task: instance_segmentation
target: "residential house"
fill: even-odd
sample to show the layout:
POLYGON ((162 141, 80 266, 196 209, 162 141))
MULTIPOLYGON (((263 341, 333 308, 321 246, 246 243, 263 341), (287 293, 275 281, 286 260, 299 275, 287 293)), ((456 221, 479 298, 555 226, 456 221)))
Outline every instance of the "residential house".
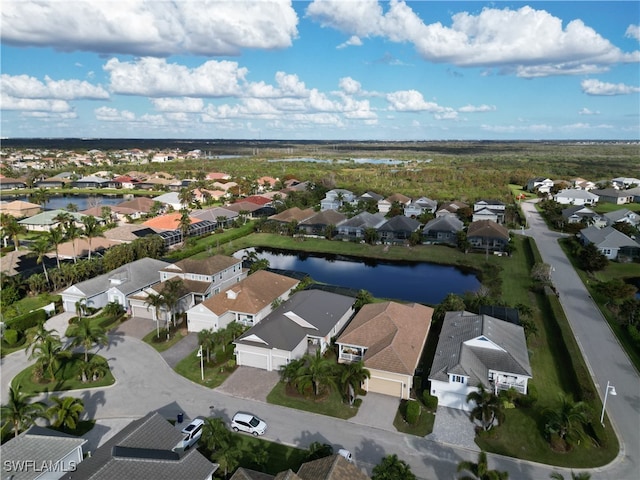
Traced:
POLYGON ((553 196, 553 200, 561 204, 584 205, 595 205, 598 201, 598 195, 588 191, 577 189, 563 189, 553 196))
POLYGON ((473 222, 483 220, 490 220, 496 223, 501 224, 505 223, 505 214, 506 206, 503 202, 496 200, 480 200, 474 204, 472 220, 473 222))
POLYGON ((23 180, 19 179, 15 179, 6 177, 2 177, 0 180, 0 190, 10 190, 21 189, 26 188, 26 184, 23 180))
POLYGON ((160 191, 168 189, 169 185, 175 181, 170 178, 154 177, 150 177, 141 181, 135 186, 138 188, 148 190, 160 190, 160 191))
POLYGON ((220 172, 211 172, 207 174, 205 178, 208 180, 230 180, 231 176, 228 174, 220 172))
POLYGON ((418 231, 421 225, 419 221, 413 218, 407 217, 402 215, 398 215, 391 218, 378 228, 378 237, 383 244, 403 244, 407 242, 413 233, 418 231))
POLYGON ((145 215, 149 214, 154 209, 155 200, 147 197, 135 197, 133 200, 125 201, 111 207, 112 213, 115 214, 119 221, 124 221, 127 217, 134 220, 142 218, 145 215))
POLYGON ((610 226, 600 228, 593 226, 580 230, 578 238, 583 245, 594 244, 600 252, 610 260, 620 260, 628 258, 640 258, 640 243, 621 232, 610 226))
POLYGON ((343 363, 362 361, 371 374, 370 378, 364 381, 363 388, 367 391, 390 395, 403 399, 409 399, 413 384, 413 379, 420 360, 431 324, 434 309, 417 303, 403 304, 395 302, 365 304, 358 312, 336 341, 338 348, 338 362, 343 363))
POLYGON ((527 393, 528 380, 533 377, 523 327, 485 315, 480 315, 465 311, 446 312, 429 376, 430 386, 430 393, 438 398, 438 405, 468 411, 476 406, 466 402, 467 395, 479 389, 480 385, 495 392, 512 388, 523 394, 527 393))
POLYGON ((636 203, 640 203, 640 187, 634 187, 626 190, 628 194, 633 196, 633 202, 636 203))
POLYGON ((296 293, 267 316, 234 341, 237 365, 259 368, 269 371, 278 371, 280 367, 302 357, 308 352, 318 350, 323 353, 331 342, 331 338, 337 336, 342 330, 353 314, 354 298, 319 290, 305 290, 296 293))
POLYGON ((467 240, 473 248, 491 251, 503 251, 510 241, 509 232, 505 227, 490 220, 479 220, 471 223, 467 230, 467 240))
POLYGON ((190 308, 187 312, 187 323, 189 332, 198 332, 211 329, 215 331, 226 328, 231 322, 235 321, 249 327, 258 323, 272 311, 274 303, 280 303, 288 299, 292 290, 299 284, 298 280, 264 270, 259 270, 223 291, 190 308))
POLYGON ((303 463, 295 474, 292 470, 290 470, 280 472, 275 476, 242 467, 238 468, 230 480, 370 480, 370 478, 352 463, 339 454, 335 454, 329 456, 303 463))
POLYGON ((613 184, 614 188, 623 189, 627 189, 640 186, 640 179, 632 177, 616 177, 611 180, 612 184, 613 184))
POLYGON ((212 185, 213 188, 221 190, 229 194, 231 189, 238 187, 238 183, 230 181, 226 182, 223 182, 215 181, 212 185))
POLYGON ((367 191, 361 195, 356 198, 356 202, 360 204, 361 203, 367 203, 369 202, 374 203, 377 205, 378 202, 384 199, 384 196, 372 191, 367 191))
POLYGON ((227 208, 219 207, 210 208, 199 210, 192 210, 190 215, 200 220, 207 220, 213 222, 218 226, 227 227, 239 216, 238 212, 232 210, 227 208))
POLYGON ((225 208, 234 211, 238 213, 243 212, 243 215, 247 214, 253 218, 266 217, 276 214, 276 209, 268 204, 260 205, 255 203, 242 200, 240 201, 225 205, 225 208))
POLYGON ((606 213, 603 215, 606 221, 606 224, 611 226, 619 222, 624 222, 628 223, 632 226, 636 227, 640 226, 640 214, 632 211, 625 208, 606 213))
POLYGON ((604 217, 585 206, 579 205, 575 205, 562 210, 561 214, 567 223, 571 224, 583 222, 587 225, 594 225, 601 227, 606 225, 606 221, 604 217))
POLYGON ((386 215, 390 210, 394 202, 399 203, 403 209, 411 203, 411 198, 399 193, 395 193, 388 197, 378 201, 378 211, 384 215, 386 215))
POLYGON ((317 213, 311 217, 298 223, 298 230, 301 234, 315 236, 324 236, 328 227, 335 227, 348 218, 343 214, 334 210, 325 210, 317 213))
POLYGON ((283 227, 292 223, 290 222, 295 222, 296 226, 300 222, 305 220, 313 216, 316 212, 311 208, 305 209, 303 210, 298 207, 293 207, 276 214, 268 217, 268 222, 278 224, 283 227))
POLYGON ((132 189, 136 188, 140 182, 139 180, 135 178, 128 175, 121 175, 113 178, 112 182, 116 182, 121 186, 118 188, 132 189))
POLYGON ((83 446, 87 443, 86 439, 70 435, 48 428, 33 426, 0 446, 0 456, 3 462, 3 479, 26 480, 54 480, 62 478, 69 472, 74 471, 83 460, 83 446), (11 466, 15 466, 12 470, 11 466))
POLYGON ((195 260, 190 258, 184 259, 167 266, 160 271, 160 280, 164 282, 176 277, 181 279, 202 282, 208 285, 206 298, 223 290, 239 282, 246 277, 247 273, 242 267, 242 260, 223 255, 215 255, 202 259, 195 260))
POLYGON ((437 202, 433 200, 426 197, 421 197, 409 203, 404 209, 404 215, 408 217, 419 218, 422 214, 427 213, 435 213, 437 206, 437 202))
POLYGON ((65 178, 57 176, 52 177, 45 179, 36 181, 34 185, 38 188, 46 188, 44 189, 53 188, 62 188, 71 182, 70 178, 65 178))
POLYGON ((170 192, 154 197, 153 200, 159 202, 168 207, 172 207, 174 210, 178 211, 188 206, 184 204, 180 201, 178 192, 170 192))
POLYGON ((141 238, 143 238, 149 235, 156 235, 157 233, 152 229, 139 224, 124 224, 103 232, 105 238, 112 241, 120 243, 129 243, 141 238))
POLYGON ((246 202, 255 204, 259 206, 263 206, 272 204, 272 199, 265 196, 257 195, 253 195, 251 196, 245 197, 241 199, 242 202, 246 202))
POLYGON ((0 202, 0 212, 20 219, 26 217, 31 217, 39 213, 42 209, 40 205, 32 203, 19 200, 8 202, 0 202))
POLYGON ((264 176, 257 179, 258 189, 259 192, 263 192, 273 190, 279 179, 268 176, 264 176))
POLYGON ((128 297, 137 293, 161 281, 159 271, 170 264, 160 260, 149 258, 143 258, 124 265, 107 273, 76 284, 66 289, 61 293, 63 309, 68 312, 76 312, 76 302, 85 303, 87 307, 101 308, 110 302, 116 302, 121 305, 135 317, 151 318, 148 310, 132 309, 128 297))
POLYGON ((580 189, 590 191, 596 188, 596 184, 594 182, 581 178, 575 178, 571 180, 571 181, 573 188, 578 189, 580 189))
POLYGON ((451 202, 446 202, 440 205, 440 206, 436 212, 436 217, 444 216, 449 215, 460 216, 460 214, 468 209, 469 205, 463 202, 457 201, 451 202))
POLYGON ((172 479, 211 480, 219 465, 212 463, 195 448, 184 450, 178 446, 182 444, 185 435, 157 412, 152 412, 130 423, 94 451, 76 469, 63 478, 69 480, 142 479, 172 479))
MULTIPOLYGON (((30 217, 18 221, 18 223, 26 227, 30 231, 49 231, 61 224, 55 219, 61 214, 69 215, 74 218, 76 226, 82 227, 82 219, 86 216, 76 212, 70 212, 60 209, 45 211, 30 217)), ((99 219, 97 220, 101 221, 103 220, 99 219)))
POLYGON ((535 192, 549 194, 554 185, 554 181, 550 179, 545 177, 535 177, 527 181, 526 190, 530 192, 535 192))
POLYGON ((284 182, 285 188, 281 191, 286 193, 294 191, 304 192, 312 188, 312 184, 307 181, 302 182, 296 179, 291 179, 284 182))
POLYGON ((458 233, 464 230, 464 223, 454 215, 444 215, 430 220, 424 227, 422 231, 422 239, 423 243, 431 243, 457 245, 458 233))
POLYGON ((333 210, 338 210, 343 204, 348 203, 353 203, 356 197, 354 193, 348 190, 344 189, 334 189, 327 192, 326 191, 325 198, 321 200, 320 207, 320 211, 333 210))
POLYGON ((349 219, 346 219, 337 225, 337 236, 344 240, 351 240, 355 241, 364 240, 366 230, 371 229, 377 230, 379 227, 386 223, 387 219, 380 213, 373 214, 365 211, 360 213, 349 219))
POLYGON ((626 190, 621 190, 613 188, 608 188, 604 189, 596 189, 591 192, 598 196, 598 202, 611 203, 618 205, 620 205, 634 202, 634 195, 626 190))
MULTIPOLYGON (((176 212, 170 213, 151 218, 141 224, 160 232, 163 231, 172 231, 179 230, 180 227, 181 213, 176 212)), ((193 225, 203 221, 189 214, 190 224, 193 225)))
MULTIPOLYGON (((97 253, 102 253, 112 247, 121 243, 104 237, 96 237, 91 239, 91 244, 89 244, 89 240, 85 236, 58 244, 57 255, 59 259, 87 258, 90 250, 93 256, 97 253)), ((53 246, 48 255, 53 257, 56 253, 53 246)))
POLYGON ((95 176, 87 176, 71 182, 71 186, 74 188, 106 188, 108 184, 108 180, 104 178, 95 176))

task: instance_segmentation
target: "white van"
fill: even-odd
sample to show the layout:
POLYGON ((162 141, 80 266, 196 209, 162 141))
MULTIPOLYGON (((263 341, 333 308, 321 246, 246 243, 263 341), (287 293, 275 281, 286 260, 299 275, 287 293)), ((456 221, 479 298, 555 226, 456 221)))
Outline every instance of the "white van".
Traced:
POLYGON ((197 442, 200 438, 202 434, 202 430, 204 425, 204 421, 202 418, 198 417, 182 430, 181 433, 185 435, 182 442, 182 448, 186 450, 197 442))

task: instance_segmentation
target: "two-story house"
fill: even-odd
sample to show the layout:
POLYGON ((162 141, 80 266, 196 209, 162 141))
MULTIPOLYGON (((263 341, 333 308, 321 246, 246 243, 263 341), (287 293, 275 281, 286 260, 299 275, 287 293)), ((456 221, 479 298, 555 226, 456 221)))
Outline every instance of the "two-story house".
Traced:
POLYGON ((527 191, 532 192, 544 193, 549 194, 554 185, 554 181, 550 179, 545 177, 534 177, 536 178, 528 179, 526 187, 527 191))
POLYGON ((355 201, 356 197, 354 193, 348 190, 344 189, 334 189, 327 192, 326 191, 325 198, 321 200, 320 207, 320 211, 331 210, 338 210, 343 204, 348 203, 352 203, 355 201))
POLYGON ((417 218, 424 213, 435 213, 437 206, 437 202, 433 200, 426 197, 421 197, 407 204, 404 209, 404 215, 408 217, 417 218))
POLYGON ((499 224, 503 224, 505 221, 505 214, 506 206, 504 203, 497 200, 480 200, 474 204, 472 221, 486 220, 490 220, 499 224))

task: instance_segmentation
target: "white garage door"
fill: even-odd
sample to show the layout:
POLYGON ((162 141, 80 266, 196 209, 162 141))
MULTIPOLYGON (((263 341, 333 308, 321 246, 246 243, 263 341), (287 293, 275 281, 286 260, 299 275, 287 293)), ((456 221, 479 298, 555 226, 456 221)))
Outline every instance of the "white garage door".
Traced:
POLYGON ((153 308, 155 307, 151 307, 148 309, 144 306, 131 305, 132 318, 133 317, 142 318, 153 319, 153 308))
POLYGON ((398 398, 402 398, 402 383, 397 381, 376 377, 372 377, 368 382, 368 391, 393 396, 398 398))
POLYGON ((470 405, 466 401, 466 397, 467 396, 451 392, 442 392, 439 399, 438 405, 453 408, 469 411, 471 409, 470 405))
POLYGON ((287 365, 287 358, 285 357, 272 356, 272 370, 275 371, 279 371, 281 366, 283 366, 287 365))
POLYGON ((262 369, 267 370, 268 368, 267 355, 261 354, 251 352, 239 351, 236 348, 237 362, 238 366, 248 366, 262 369))

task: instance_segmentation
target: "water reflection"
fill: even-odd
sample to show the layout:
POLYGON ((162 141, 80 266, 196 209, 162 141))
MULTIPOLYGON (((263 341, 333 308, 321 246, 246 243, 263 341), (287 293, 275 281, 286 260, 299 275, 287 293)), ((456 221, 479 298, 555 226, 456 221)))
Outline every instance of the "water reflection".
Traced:
MULTIPOLYGON (((377 297, 417 302, 432 305, 440 303, 449 293, 461 294, 478 290, 480 283, 474 274, 452 266, 446 266, 422 262, 381 262, 374 259, 366 259, 349 258, 337 255, 322 255, 305 252, 295 252, 258 248, 256 251, 258 258, 268 260, 271 268, 296 271, 306 273, 316 281, 356 289, 365 289, 377 297)), ((242 258, 247 253, 243 250, 235 253, 236 258, 242 258)))

